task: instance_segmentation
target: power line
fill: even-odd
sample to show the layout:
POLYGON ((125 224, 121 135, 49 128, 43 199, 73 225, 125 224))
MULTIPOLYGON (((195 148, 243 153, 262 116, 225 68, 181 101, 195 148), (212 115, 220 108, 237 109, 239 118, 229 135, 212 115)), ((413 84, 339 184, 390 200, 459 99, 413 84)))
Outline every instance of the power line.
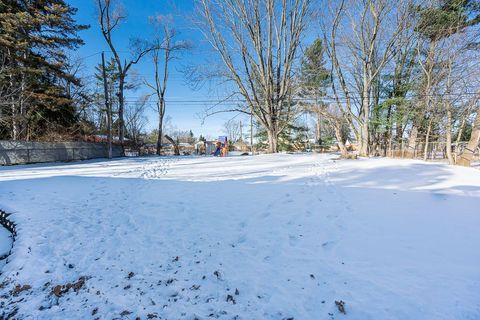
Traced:
MULTIPOLYGON (((180 104, 186 106, 201 106, 207 104, 216 104, 220 106, 238 106, 238 104, 247 104, 247 99, 196 99, 172 100, 166 99, 166 103, 171 105, 180 104)), ((384 96, 380 97, 381 100, 399 98, 411 99, 425 97, 435 97, 439 98, 450 97, 456 97, 469 98, 477 96, 480 96, 480 92, 467 92, 463 93, 428 94, 415 94, 411 96, 403 97, 386 97, 384 96)), ((283 100, 286 102, 324 102, 329 100, 334 102, 339 101, 346 102, 348 99, 344 96, 337 98, 330 96, 324 96, 317 99, 311 98, 293 98, 283 100)), ((138 97, 137 101, 131 96, 124 100, 125 103, 140 103, 153 105, 157 103, 156 101, 142 101, 143 97, 138 97)), ((350 100, 362 99, 362 96, 350 96, 350 100)), ((11 105, 11 102, 1 102, 0 105, 11 105)), ((99 98, 99 102, 104 100, 99 98)))
MULTIPOLYGON (((166 99, 165 103, 173 104, 177 103, 188 104, 197 103, 195 104, 210 103, 228 104, 239 103, 246 103, 248 100, 241 98, 243 99, 181 99, 183 100, 166 99)), ((405 97, 385 96, 380 96, 380 99, 384 99, 404 98, 406 99, 430 97, 438 97, 442 98, 447 97, 469 97, 480 96, 480 92, 465 92, 463 93, 447 93, 441 94, 437 93, 429 94, 413 94, 410 96, 405 97)), ((310 101, 312 102, 324 100, 336 100, 338 99, 332 96, 324 96, 317 99, 313 98, 298 98, 284 99, 294 102, 310 101)), ((123 101, 128 102, 136 103, 145 97, 137 97, 127 96, 129 97, 123 101), (136 97, 139 100, 135 100, 136 97)), ((349 95, 350 99, 361 99, 364 97, 357 95, 349 95)), ((342 95, 338 100, 347 100, 347 98, 342 95)), ((157 103, 154 101, 147 101, 144 103, 157 103)))

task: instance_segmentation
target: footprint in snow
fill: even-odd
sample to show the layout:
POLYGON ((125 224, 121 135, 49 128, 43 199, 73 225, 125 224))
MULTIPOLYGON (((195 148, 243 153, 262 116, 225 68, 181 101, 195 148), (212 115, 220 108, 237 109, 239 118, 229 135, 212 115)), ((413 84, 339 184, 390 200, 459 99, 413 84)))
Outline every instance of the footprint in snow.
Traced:
POLYGON ((299 240, 296 236, 290 235, 289 236, 289 240, 290 246, 297 246, 297 245, 299 241, 299 240))
POLYGON ((246 235, 242 235, 238 238, 237 242, 238 244, 246 242, 246 235))

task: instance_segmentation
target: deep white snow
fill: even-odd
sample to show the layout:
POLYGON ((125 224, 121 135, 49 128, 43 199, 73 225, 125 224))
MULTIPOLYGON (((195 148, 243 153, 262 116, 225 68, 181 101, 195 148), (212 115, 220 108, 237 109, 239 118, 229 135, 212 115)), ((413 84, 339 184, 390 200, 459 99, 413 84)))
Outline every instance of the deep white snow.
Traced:
POLYGON ((335 155, 284 155, 214 158, 138 158, 65 164, 19 166, 0 168, 0 207, 14 213, 11 218, 17 223, 18 236, 11 255, 0 276, 0 318, 15 314, 13 319, 149 319, 406 319, 480 319, 480 170, 452 167, 443 164, 390 159, 334 160, 335 155), (77 282, 83 275, 88 280, 76 291, 72 288, 58 297, 51 292, 56 286, 77 282), (346 314, 341 314, 335 304, 336 299, 344 301, 346 314), (16 285, 32 287, 13 291, 16 285))
POLYGON ((8 230, 4 228, 0 225, 0 270, 5 265, 6 261, 5 257, 9 252, 11 248, 12 244, 12 237, 8 230))

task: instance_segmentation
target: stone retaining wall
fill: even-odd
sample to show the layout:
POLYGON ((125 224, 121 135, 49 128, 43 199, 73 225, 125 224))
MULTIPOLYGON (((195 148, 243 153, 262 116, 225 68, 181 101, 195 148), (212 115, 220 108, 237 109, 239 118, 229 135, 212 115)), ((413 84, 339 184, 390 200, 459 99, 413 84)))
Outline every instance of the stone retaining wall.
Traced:
MULTIPOLYGON (((103 143, 71 142, 37 142, 15 141, 0 141, 0 165, 10 165, 49 162, 62 162, 83 160, 99 158, 108 158, 108 153, 107 144, 103 143)), ((113 157, 122 157, 124 152, 122 147, 118 145, 114 145, 112 150, 113 152, 113 157)))

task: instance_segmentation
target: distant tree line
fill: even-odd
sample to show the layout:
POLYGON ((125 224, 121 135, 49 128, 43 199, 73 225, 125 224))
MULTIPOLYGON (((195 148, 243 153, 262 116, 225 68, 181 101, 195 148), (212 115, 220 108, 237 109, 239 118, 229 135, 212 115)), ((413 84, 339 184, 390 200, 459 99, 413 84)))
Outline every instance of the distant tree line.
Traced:
MULTIPOLYGON (((451 164, 469 165, 480 140, 480 3, 475 0, 294 0, 195 0, 197 19, 193 21, 215 52, 203 76, 187 71, 192 83, 217 78, 224 83, 229 107, 216 111, 209 109, 208 116, 222 111, 246 114, 255 122, 257 139, 271 152, 290 149, 291 145, 307 141, 313 135, 318 144, 335 141, 343 155, 347 155, 347 140, 354 142, 361 156, 390 155, 397 149, 408 155, 427 157, 432 145, 441 143, 451 164), (312 131, 305 115, 315 123, 312 131)), ((172 60, 192 45, 179 38, 170 15, 148 17, 153 35, 150 40, 132 39, 127 54, 119 48, 113 37, 127 17, 125 7, 117 0, 95 0, 97 19, 108 53, 105 66, 98 64, 94 75, 83 75, 83 62, 72 59, 70 53, 84 43, 77 34, 88 27, 74 22, 76 10, 63 0, 0 0, 0 139, 25 140, 79 139, 96 133, 120 142, 139 143, 152 138, 144 135, 146 123, 145 108, 154 105, 158 114, 158 125, 155 131, 157 153, 161 154, 167 102, 166 97, 172 60), (144 59, 151 61, 155 76, 150 82, 134 72, 134 66, 144 59), (150 90, 144 97, 126 99, 125 93, 141 86, 150 90)), ((235 140, 242 139, 237 123, 229 122, 224 129, 235 140)))
MULTIPOLYGON (((148 16, 154 35, 151 40, 131 39, 130 54, 125 58, 113 39, 114 34, 127 17, 126 11, 120 1, 108 0, 98 0, 94 2, 97 10, 97 21, 108 50, 108 57, 105 62, 105 67, 99 62, 93 75, 84 75, 85 66, 81 58, 72 58, 72 52, 84 44, 78 33, 90 27, 75 22, 76 9, 63 0, 0 0, 0 139, 19 140, 47 140, 51 141, 84 139, 92 135, 106 136, 123 144, 126 138, 131 143, 136 143, 145 138, 145 109, 150 103, 157 105, 159 120, 157 135, 157 154, 161 151, 162 130, 166 107, 165 97, 169 75, 169 63, 179 52, 190 47, 190 42, 177 40, 171 16, 148 16), (151 59, 155 72, 154 80, 151 84, 135 73, 132 67, 147 57, 151 59), (125 91, 134 91, 144 84, 152 92, 133 101, 125 98, 125 91)), ((97 52, 91 55, 98 60, 101 54, 97 52)))
POLYGON ((279 152, 279 138, 290 133, 300 114, 307 112, 316 119, 316 139, 321 142, 323 129, 333 133, 343 155, 348 153, 345 143, 348 138, 356 142, 360 156, 385 155, 395 147, 402 148, 407 154, 422 150, 426 159, 431 142, 443 142, 450 163, 469 164, 480 137, 480 99, 479 45, 480 2, 473 0, 430 0, 426 1, 406 0, 325 0, 320 3, 307 0, 276 0, 242 1, 197 0, 200 14, 200 27, 221 61, 215 74, 236 85, 232 97, 243 100, 243 104, 227 110, 253 115, 267 137, 269 152, 279 152), (452 146, 466 140, 468 144, 455 160, 452 154, 452 146), (307 34, 311 36, 314 28, 318 37, 311 45, 305 47, 307 34))

